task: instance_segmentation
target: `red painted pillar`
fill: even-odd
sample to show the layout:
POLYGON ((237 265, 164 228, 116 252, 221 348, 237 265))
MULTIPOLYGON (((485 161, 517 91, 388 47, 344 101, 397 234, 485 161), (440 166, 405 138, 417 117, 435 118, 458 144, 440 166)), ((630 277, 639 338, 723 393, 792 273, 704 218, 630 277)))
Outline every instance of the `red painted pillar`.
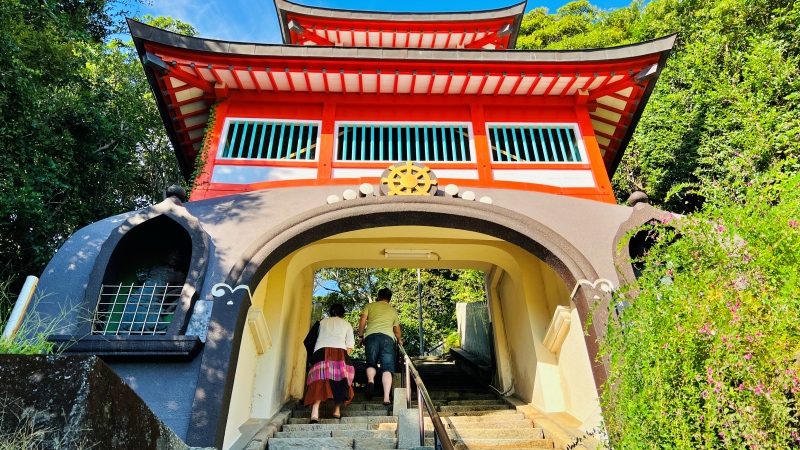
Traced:
POLYGON ((326 101, 323 106, 320 146, 318 154, 318 174, 317 178, 320 180, 327 180, 331 179, 332 173, 332 165, 334 150, 333 151, 335 128, 335 103, 331 101, 326 101))
POLYGON ((486 128, 483 107, 480 103, 474 101, 470 103, 471 115, 475 146, 477 168, 480 182, 489 183, 493 180, 490 153, 489 142, 486 133, 486 128))

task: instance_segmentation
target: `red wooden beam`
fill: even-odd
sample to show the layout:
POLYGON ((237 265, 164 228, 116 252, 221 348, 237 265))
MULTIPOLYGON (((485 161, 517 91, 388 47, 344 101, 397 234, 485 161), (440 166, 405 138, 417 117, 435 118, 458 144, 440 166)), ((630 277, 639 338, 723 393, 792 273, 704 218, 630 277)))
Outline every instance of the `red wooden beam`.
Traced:
POLYGON ((427 90, 427 94, 425 95, 429 95, 431 94, 434 83, 436 77, 436 73, 434 70, 431 75, 429 79, 430 80, 429 83, 427 90))
POLYGON ((485 72, 484 76, 478 89, 476 93, 476 95, 481 95, 484 87, 487 81, 490 74, 489 72, 485 72))
POLYGON ((273 92, 279 92, 279 90, 277 86, 273 75, 270 68, 268 67, 267 66, 266 71, 272 87, 273 92))
POLYGON ((398 89, 399 75, 399 71, 395 71, 394 85, 393 88, 393 94, 396 95, 398 94, 398 89))
POLYGON ((464 95, 468 85, 471 80, 472 74, 471 72, 468 72, 462 87, 460 94, 462 96, 464 95))
POLYGON ((208 64, 208 68, 211 72, 216 82, 220 84, 224 84, 224 82, 221 78, 212 64, 208 64))
POLYGON ((324 84, 325 93, 328 94, 329 94, 329 86, 327 78, 327 72, 324 68, 322 71, 323 82, 324 84))
POLYGON ((542 73, 539 73, 538 77, 536 79, 531 85, 526 95, 527 96, 531 96, 536 87, 542 79, 542 73))
POLYGON ((572 79, 562 91, 561 90, 560 96, 564 97, 570 89, 580 77, 580 73, 576 73, 574 77, 572 79))
POLYGON ((307 90, 307 92, 312 92, 312 88, 308 74, 308 70, 304 68, 303 72, 306 84, 307 90))
POLYGON ((550 83, 545 91, 544 90, 543 96, 548 96, 552 90, 561 78, 560 74, 557 74, 557 75, 550 83))
POLYGON ((247 70, 250 76, 251 80, 256 88, 257 92, 262 92, 261 86, 252 71, 252 67, 248 67, 247 70))
POLYGON ((410 90, 410 95, 413 95, 415 92, 416 75, 417 75, 416 71, 413 71, 412 74, 412 78, 410 90))
POLYGON ((511 90, 509 95, 516 95, 517 90, 519 86, 523 80, 525 76, 525 72, 521 72, 518 78, 511 90))
POLYGON ((443 94, 445 95, 449 94, 449 88, 451 84, 454 73, 451 71, 450 70, 448 77, 448 79, 445 86, 443 94))
POLYGON ((362 72, 360 69, 358 72, 358 80, 359 94, 363 94, 363 87, 362 72))
POLYGON ((489 33, 481 39, 476 40, 465 46, 465 48, 478 49, 483 47, 488 44, 498 42, 498 41, 511 33, 511 25, 505 24, 496 31, 489 33))
POLYGON ((291 76, 290 69, 286 68, 284 72, 286 77, 292 93, 295 93, 295 87, 291 76))
POLYGON ((592 90, 590 93, 589 101, 597 100, 596 99, 629 87, 636 86, 632 81, 632 76, 626 76, 626 77, 618 81, 605 85, 604 87, 592 90))
POLYGON ((507 74, 504 72, 501 77, 497 84, 495 89, 493 93, 493 96, 497 96, 499 91, 501 88, 506 78, 507 74))
POLYGON ((289 30, 295 33, 299 36, 301 36, 304 40, 308 40, 318 45, 323 46, 333 46, 334 44, 328 40, 316 34, 315 29, 310 29, 302 25, 295 20, 290 20, 288 23, 289 30))
POLYGON ((448 35, 448 36, 445 43, 444 48, 448 48, 449 46, 450 41, 452 37, 452 30, 449 30, 448 35))
POLYGON ((207 81, 203 79, 199 79, 191 74, 182 70, 178 66, 170 69, 165 75, 175 78, 187 84, 202 90, 209 93, 213 93, 213 85, 207 81))
POLYGON ((238 75, 236 69, 235 71, 234 66, 229 66, 229 69, 228 69, 231 73, 234 79, 236 84, 236 88, 240 90, 244 88, 238 75))
POLYGON ((345 80, 344 75, 344 69, 341 69, 339 73, 341 82, 342 92, 346 94, 347 93, 345 80))

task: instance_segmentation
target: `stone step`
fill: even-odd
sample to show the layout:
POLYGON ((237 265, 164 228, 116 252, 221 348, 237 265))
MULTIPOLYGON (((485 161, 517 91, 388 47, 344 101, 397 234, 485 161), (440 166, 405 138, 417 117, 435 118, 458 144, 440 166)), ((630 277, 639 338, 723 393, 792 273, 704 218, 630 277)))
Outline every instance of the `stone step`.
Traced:
MULTIPOLYGON (((454 439, 453 443, 456 450, 496 450, 500 449, 504 450, 521 449, 554 448, 554 444, 552 439, 454 439)), ((270 446, 270 450, 273 450, 270 446)))
POLYGON ((448 434, 453 439, 527 439, 531 440, 538 439, 544 439, 543 429, 539 428, 531 428, 517 429, 507 428, 503 429, 465 428, 459 428, 457 429, 449 429, 448 434))
POLYGON ((398 440, 394 438, 389 439, 381 438, 367 438, 365 439, 354 439, 354 450, 361 450, 384 449, 396 449, 398 444, 398 440))
POLYGON ((486 400, 480 399, 482 400, 452 400, 447 402, 447 406, 455 406, 478 405, 506 405, 502 400, 496 399, 486 400))
POLYGON ((354 439, 337 437, 337 438, 330 437, 326 438, 269 438, 268 445, 269 450, 352 450, 354 447, 354 439))
POLYGON ((333 437, 348 437, 356 439, 396 439, 396 431, 392 430, 335 430, 331 432, 333 437))
MULTIPOLYGON (((366 402, 352 403, 348 405, 341 405, 340 408, 343 411, 374 410, 372 409, 385 409, 389 406, 383 405, 382 401, 377 401, 375 402, 366 402)), ((335 404, 329 401, 320 404, 320 410, 335 410, 335 404)), ((294 406, 293 411, 310 411, 312 406, 306 406, 299 404, 294 406)))
POLYGON ((482 421, 460 422, 448 423, 445 419, 444 423, 447 428, 458 429, 471 429, 475 428, 482 429, 501 429, 505 428, 522 429, 528 429, 533 428, 533 423, 529 420, 524 420, 494 421, 482 421))
MULTIPOLYGON (((388 407, 384 407, 380 410, 357 410, 353 411, 341 410, 341 417, 358 417, 381 416, 385 416, 390 413, 388 407)), ((293 411, 293 417, 298 418, 311 418, 311 411, 293 411)), ((320 410, 320 414, 321 418, 332 418, 332 412, 328 411, 320 410)))
POLYGON ((366 423, 328 424, 288 424, 283 426, 281 431, 321 431, 344 430, 346 429, 351 430, 365 430, 372 429, 370 425, 366 423))
POLYGON ((429 391, 429 395, 432 400, 492 400, 498 398, 493 394, 487 393, 482 390, 470 390, 468 391, 429 391))
MULTIPOLYGON (((276 438, 317 438, 332 437, 332 430, 323 430, 319 431, 280 431, 275 433, 273 437, 276 438)), ((348 437, 346 436, 335 436, 338 437, 348 437)))
MULTIPOLYGON (((305 417, 307 418, 293 418, 289 419, 289 424, 309 424, 311 418, 305 417)), ((323 418, 318 420, 320 424, 340 424, 339 419, 329 419, 323 418)))
POLYGON ((443 406, 439 407, 439 412, 450 413, 473 412, 495 411, 500 410, 506 410, 510 407, 502 403, 502 405, 473 405, 451 406, 443 406))
MULTIPOLYGON (((513 415, 518 414, 516 410, 512 409, 499 409, 495 410, 467 410, 456 412, 439 412, 440 417, 467 416, 490 416, 513 415)), ((452 407, 455 408, 460 408, 458 407, 452 407)))
POLYGON ((344 417, 340 419, 340 424, 368 424, 391 423, 397 423, 397 416, 385 416, 366 416, 344 417))
POLYGON ((502 410, 500 411, 493 411, 485 414, 477 415, 463 415, 442 417, 443 422, 446 423, 459 424, 469 422, 478 422, 482 423, 497 422, 505 422, 526 420, 524 415, 513 410, 502 410), (506 411, 510 411, 510 413, 506 413, 506 411))

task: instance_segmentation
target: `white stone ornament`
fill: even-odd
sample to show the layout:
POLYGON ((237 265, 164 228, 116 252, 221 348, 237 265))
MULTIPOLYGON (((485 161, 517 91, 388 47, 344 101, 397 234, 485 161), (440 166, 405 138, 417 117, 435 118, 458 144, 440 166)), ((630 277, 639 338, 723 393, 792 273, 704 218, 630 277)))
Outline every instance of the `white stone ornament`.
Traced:
MULTIPOLYGON (((233 288, 229 285, 225 283, 216 283, 212 288, 211 292, 213 296, 218 298, 226 295, 226 290, 231 294, 238 290, 246 290, 250 300, 252 301, 252 294, 248 285, 239 285, 233 288)), ((229 305, 233 305, 234 303, 231 299, 225 304, 229 305)))
POLYGON ((335 203, 340 201, 340 198, 336 195, 332 195, 334 194, 327 196, 327 203, 330 204, 335 203))
POLYGON ((483 196, 485 197, 481 197, 479 201, 482 203, 488 204, 492 204, 493 202, 491 198, 487 196, 483 196))
POLYGON ((361 197, 373 196, 374 192, 374 186, 368 183, 364 183, 360 185, 359 189, 359 193, 361 197))
POLYGON ((444 191, 448 196, 453 197, 457 196, 458 195, 459 189, 457 185, 453 184, 449 184, 445 186, 444 191))
POLYGON ((472 201, 474 201, 476 197, 476 195, 474 192, 470 191, 466 191, 462 193, 461 198, 465 200, 472 201))
POLYGON ((343 194, 343 198, 346 200, 352 200, 356 198, 357 198, 357 194, 355 190, 349 189, 345 190, 343 194))

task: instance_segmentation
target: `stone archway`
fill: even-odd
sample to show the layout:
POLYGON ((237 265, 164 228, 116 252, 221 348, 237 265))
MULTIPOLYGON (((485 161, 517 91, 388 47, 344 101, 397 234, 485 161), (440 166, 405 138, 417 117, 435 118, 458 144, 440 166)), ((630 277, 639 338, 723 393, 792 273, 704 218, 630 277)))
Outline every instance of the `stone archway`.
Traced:
MULTIPOLYGON (((598 274, 585 257, 569 242, 555 231, 530 218, 506 209, 486 204, 456 204, 443 198, 379 197, 324 206, 292 218, 264 234, 251 245, 228 275, 225 282, 230 286, 247 286, 253 291, 270 269, 292 252, 326 237, 350 231, 391 226, 429 226, 478 232, 513 244, 535 256, 552 268, 567 286, 573 286, 580 280, 596 280, 598 274)), ((211 318, 211 329, 232 330, 220 334, 211 345, 207 344, 202 363, 189 431, 190 444, 197 445, 215 442, 219 447, 224 433, 244 322, 250 302, 244 289, 230 294, 227 304, 231 307, 214 308, 211 318), (225 380, 224 389, 219 388, 222 376, 225 380)), ((586 345, 590 359, 594 361, 597 355, 597 340, 603 333, 597 324, 603 325, 606 319, 595 314, 595 319, 586 338, 586 345)), ((593 298, 587 293, 579 290, 574 299, 582 324, 586 323, 593 298)), ((593 362, 592 372, 597 386, 601 386, 606 378, 605 368, 593 362)))

